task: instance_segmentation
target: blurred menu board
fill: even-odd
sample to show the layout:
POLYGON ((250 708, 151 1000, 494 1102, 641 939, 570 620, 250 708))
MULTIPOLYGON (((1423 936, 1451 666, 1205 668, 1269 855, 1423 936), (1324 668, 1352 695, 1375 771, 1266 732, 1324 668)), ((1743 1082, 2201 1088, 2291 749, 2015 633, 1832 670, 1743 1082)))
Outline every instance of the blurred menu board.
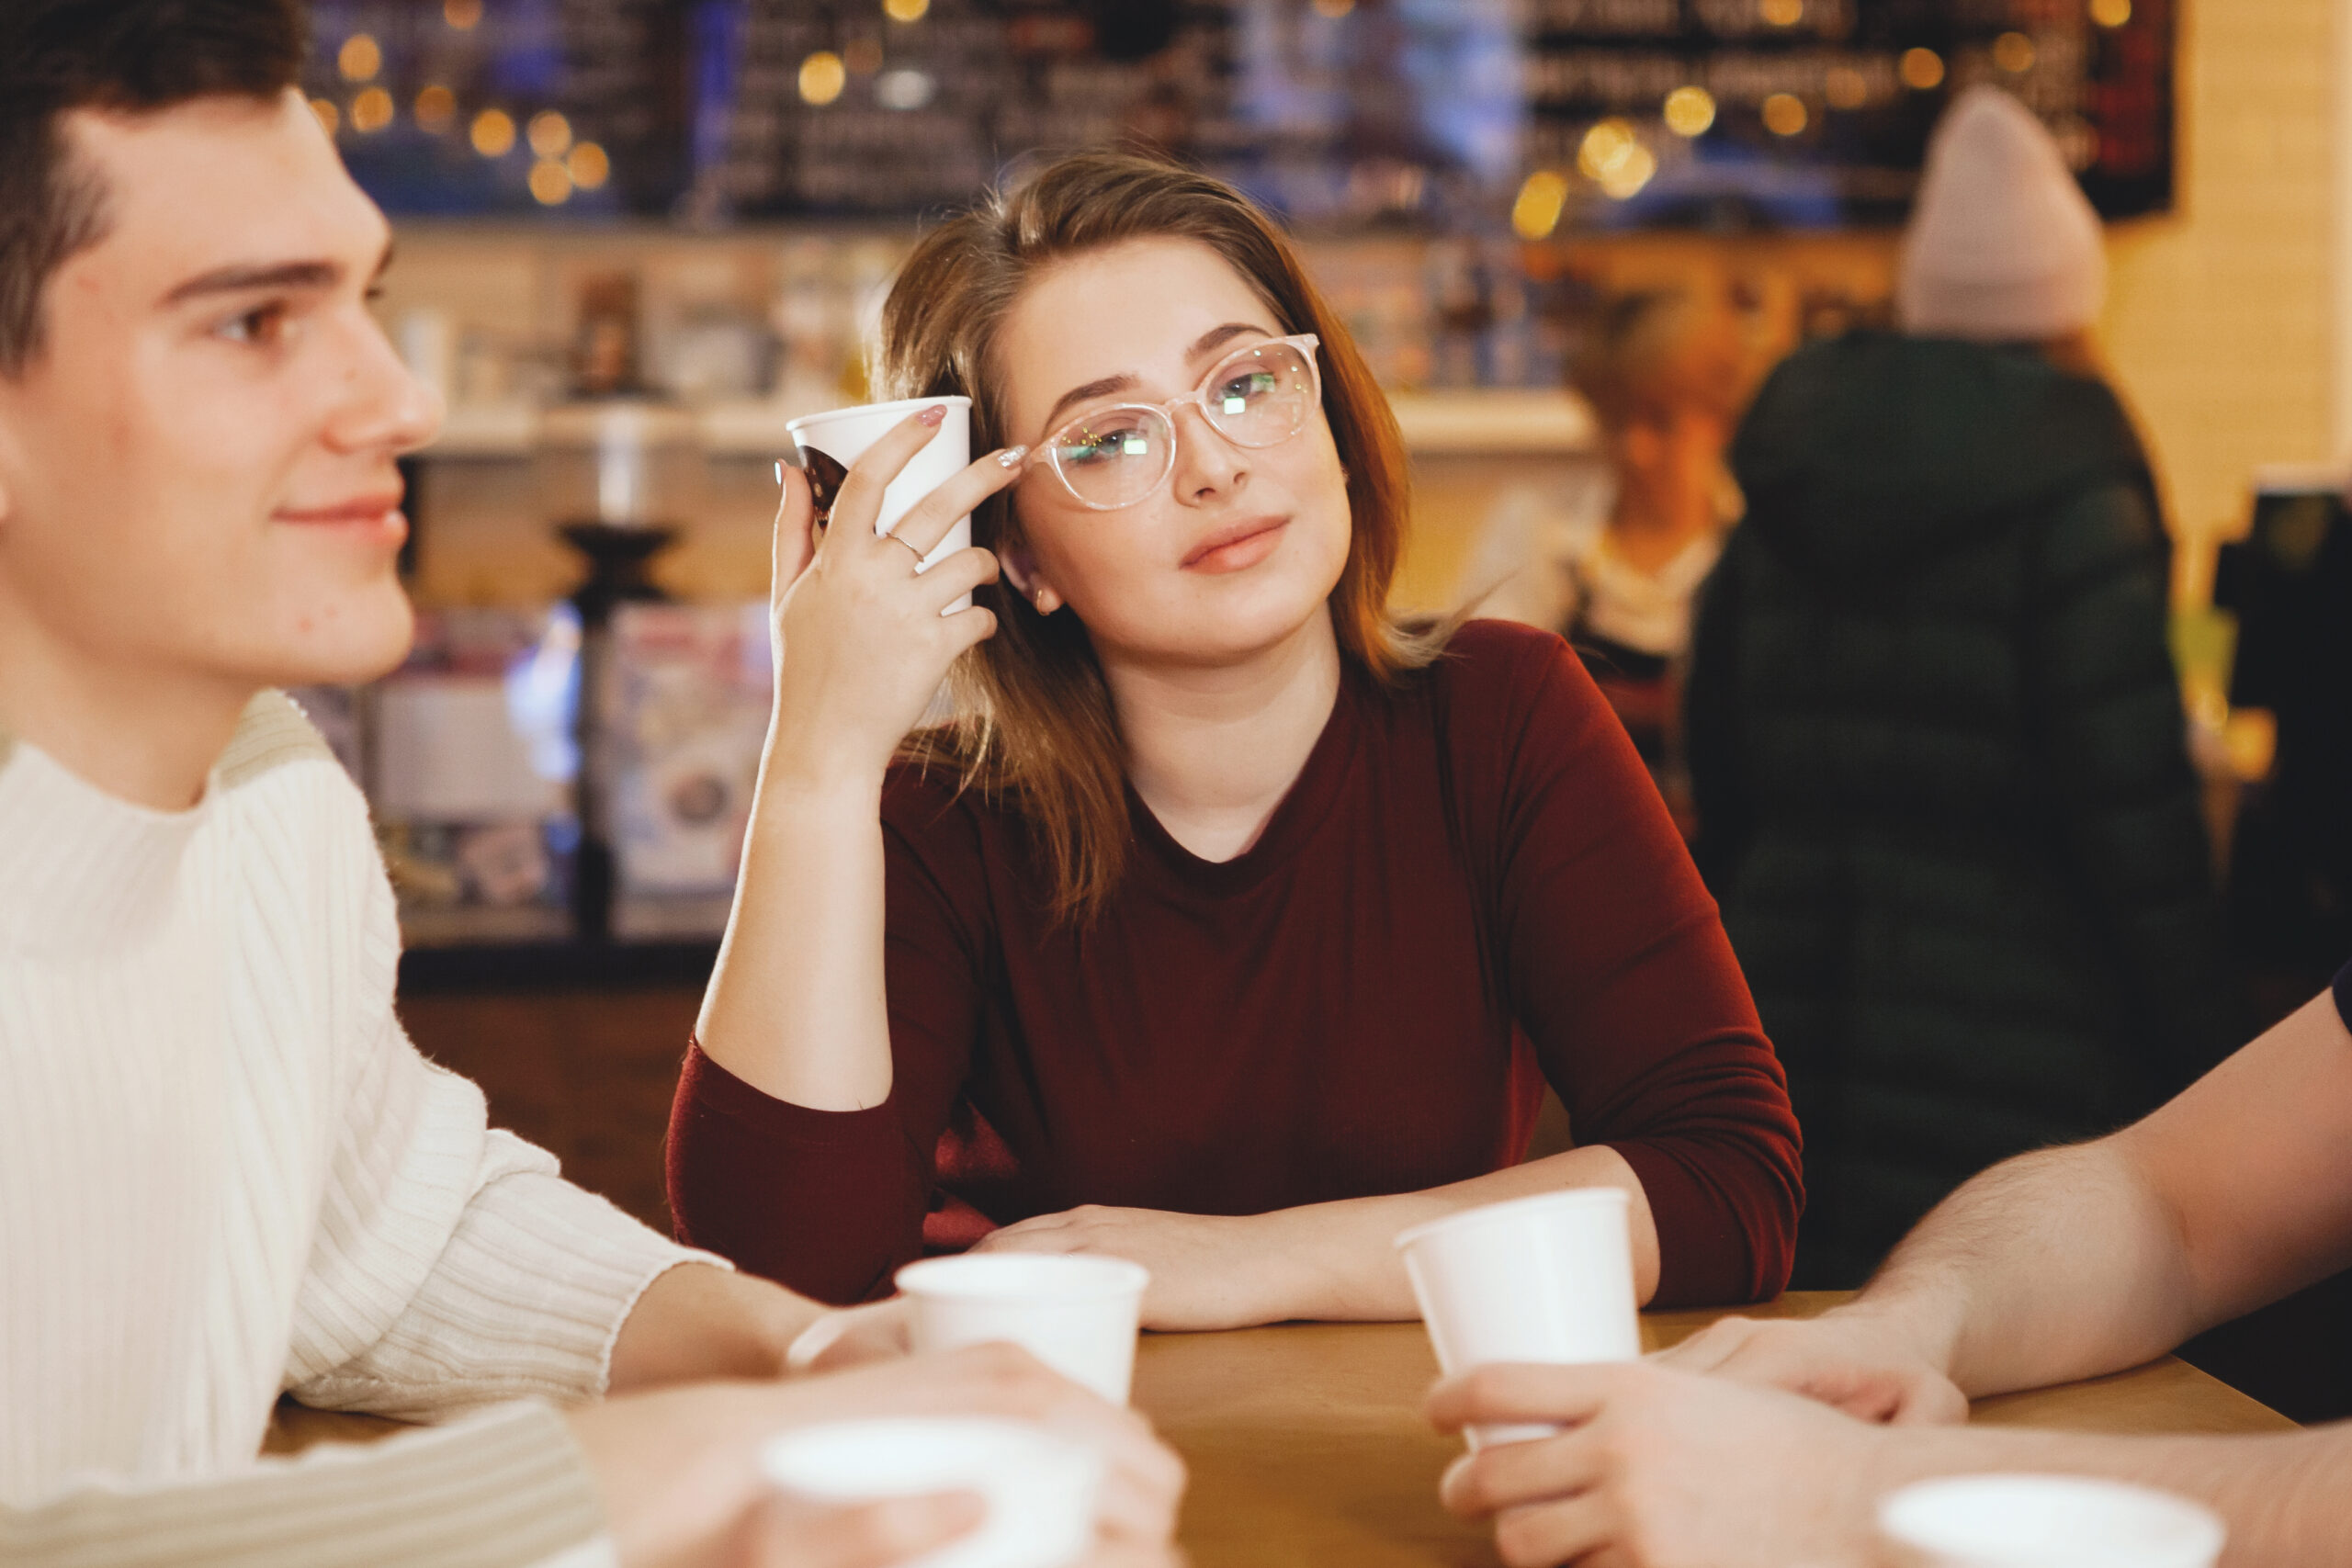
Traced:
POLYGON ((959 205, 1026 163, 1086 145, 1155 147, 1211 168, 1308 226, 1453 232, 1634 227, 1815 227, 1898 220, 1915 185, 1928 130, 1954 90, 1982 81, 2011 90, 2048 122, 2102 212, 2123 217, 2167 207, 2172 188, 2174 10, 2179 0, 317 0, 312 97, 363 184, 394 212, 662 216, 695 225, 799 217, 901 218, 959 205))

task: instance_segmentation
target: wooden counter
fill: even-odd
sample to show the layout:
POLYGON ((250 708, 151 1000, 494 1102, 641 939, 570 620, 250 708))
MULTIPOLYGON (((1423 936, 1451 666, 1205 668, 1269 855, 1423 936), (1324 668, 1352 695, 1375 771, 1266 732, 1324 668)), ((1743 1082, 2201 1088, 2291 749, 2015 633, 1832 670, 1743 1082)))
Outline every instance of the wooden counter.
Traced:
MULTIPOLYGON (((1194 1568, 1491 1568, 1497 1561, 1486 1529, 1450 1517, 1436 1501, 1437 1478, 1462 1448, 1425 1425, 1420 1407, 1437 1370, 1420 1324, 1292 1325, 1217 1334, 1147 1335, 1139 1347, 1134 1400, 1187 1460, 1193 1476, 1180 1532, 1194 1568)), ((2114 1432, 2254 1433, 2290 1428, 2294 1423, 2185 1363, 2169 1358, 2113 1377, 1979 1402, 1973 1419, 1996 1424, 2114 1432)), ((399 1428, 369 1417, 318 1413, 282 1404, 268 1448, 282 1452, 317 1441, 362 1440, 399 1428)), ((1707 1311, 1645 1314, 1645 1349, 1674 1344, 1723 1314, 1707 1311)), ((1750 1315, 1809 1317, 1843 1298, 1832 1292, 1789 1295, 1750 1315)))

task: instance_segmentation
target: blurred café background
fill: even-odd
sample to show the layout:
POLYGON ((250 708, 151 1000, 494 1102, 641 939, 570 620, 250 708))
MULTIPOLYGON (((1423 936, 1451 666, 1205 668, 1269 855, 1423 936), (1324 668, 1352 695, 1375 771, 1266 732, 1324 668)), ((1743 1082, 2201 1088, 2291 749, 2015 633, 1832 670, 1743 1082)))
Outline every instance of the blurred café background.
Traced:
POLYGON ((2328 0, 316 0, 312 107, 398 231, 380 314, 406 361, 447 398, 445 433, 409 464, 419 643, 406 669, 368 689, 302 694, 371 797, 402 904, 404 1018, 424 1050, 487 1086, 496 1116, 557 1150, 574 1177, 665 1227, 659 1148, 677 1064, 725 917, 766 713, 768 536, 788 418, 863 399, 866 337, 893 268, 923 222, 1054 152, 1102 143, 1158 147, 1233 180, 1283 213, 1390 393, 1414 459, 1415 535, 1398 593, 1430 610, 1479 597, 1493 519, 1529 503, 1572 506, 1600 480, 1593 418, 1565 381, 1607 301, 1651 287, 1703 292, 1731 306, 1752 381, 1800 342, 1886 321, 1897 239, 1930 125, 1959 87, 1997 83, 2045 120, 2107 222, 2111 281, 2099 344, 2152 449, 2175 542, 2175 653, 2220 855, 2254 821, 2267 850, 2233 872, 2240 937, 2276 1011, 2310 993, 2352 942, 2327 859, 2263 808, 2283 725, 2343 709, 2349 536, 2336 461, 2352 454, 2352 163, 2344 155, 2352 20, 2328 0))

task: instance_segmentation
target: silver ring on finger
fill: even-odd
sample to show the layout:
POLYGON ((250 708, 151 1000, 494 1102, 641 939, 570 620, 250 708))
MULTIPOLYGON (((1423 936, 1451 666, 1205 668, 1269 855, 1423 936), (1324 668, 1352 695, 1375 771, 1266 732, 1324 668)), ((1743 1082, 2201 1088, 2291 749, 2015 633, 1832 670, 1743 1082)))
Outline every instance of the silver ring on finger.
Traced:
POLYGON ((894 531, 880 536, 907 548, 913 556, 919 571, 925 558, 923 551, 910 541, 898 536, 894 531))

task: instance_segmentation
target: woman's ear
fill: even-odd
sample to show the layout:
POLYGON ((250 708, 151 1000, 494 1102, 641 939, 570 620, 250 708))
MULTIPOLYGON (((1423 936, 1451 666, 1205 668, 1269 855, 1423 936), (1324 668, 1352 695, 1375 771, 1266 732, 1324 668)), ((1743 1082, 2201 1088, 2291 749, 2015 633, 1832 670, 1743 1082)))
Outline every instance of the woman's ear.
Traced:
POLYGON ((1025 545, 1006 543, 1001 545, 997 552, 1003 575, 1020 595, 1031 604, 1041 616, 1052 614, 1065 602, 1046 580, 1041 569, 1025 545))

